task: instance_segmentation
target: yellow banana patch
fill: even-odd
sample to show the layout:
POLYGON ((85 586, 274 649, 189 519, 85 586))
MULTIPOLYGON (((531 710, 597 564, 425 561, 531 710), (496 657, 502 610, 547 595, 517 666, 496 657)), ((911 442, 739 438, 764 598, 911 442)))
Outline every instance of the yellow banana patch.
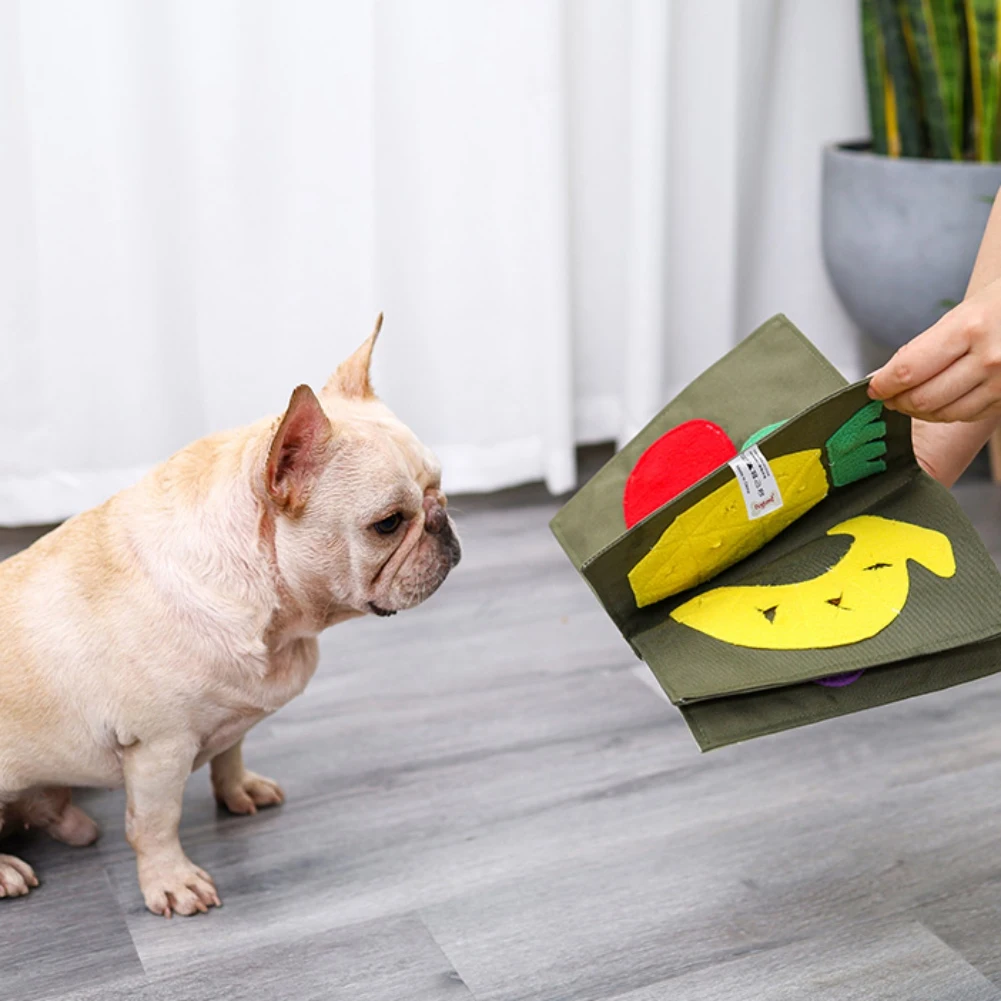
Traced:
POLYGON ((878 634, 901 613, 909 593, 908 560, 914 560, 941 578, 953 577, 956 567, 952 546, 944 533, 907 523, 869 515, 853 518, 830 529, 828 535, 850 535, 854 540, 850 549, 836 565, 816 578, 794 584, 726 587, 715 588, 679 606, 670 614, 673 620, 732 645, 761 649, 788 650, 820 649, 852 644, 878 634))
POLYGON ((628 578, 638 607, 644 607, 704 582, 757 550, 824 498, 828 492, 828 483, 819 448, 781 456, 769 462, 784 503, 782 507, 755 520, 748 519, 745 503, 736 479, 731 480, 678 516, 665 531, 649 553, 629 571, 628 578))

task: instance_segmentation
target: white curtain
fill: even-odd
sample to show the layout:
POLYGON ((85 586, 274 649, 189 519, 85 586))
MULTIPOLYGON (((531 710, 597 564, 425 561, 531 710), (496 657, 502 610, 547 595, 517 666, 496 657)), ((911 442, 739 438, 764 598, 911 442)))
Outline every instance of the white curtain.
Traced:
POLYGON ((818 244, 820 145, 866 134, 855 0, 283 0, 0 0, 0 524, 52 522, 97 502, 194 437, 280 410, 296 383, 318 383, 367 334, 379 309, 387 314, 374 371, 379 394, 441 455, 450 491, 481 491, 541 478, 557 493, 574 483, 574 443, 627 437, 683 385, 770 314, 784 310, 845 371, 854 369, 853 334, 824 277, 818 244))

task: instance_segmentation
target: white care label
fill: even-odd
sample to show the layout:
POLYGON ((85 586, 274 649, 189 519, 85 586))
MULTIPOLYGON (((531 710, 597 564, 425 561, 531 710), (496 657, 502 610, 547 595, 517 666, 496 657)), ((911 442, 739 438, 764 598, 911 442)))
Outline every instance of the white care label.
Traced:
POLYGON ((783 503, 777 482, 767 460, 763 455, 757 445, 753 445, 728 463, 733 470, 744 499, 749 519, 754 520, 781 508, 783 503))

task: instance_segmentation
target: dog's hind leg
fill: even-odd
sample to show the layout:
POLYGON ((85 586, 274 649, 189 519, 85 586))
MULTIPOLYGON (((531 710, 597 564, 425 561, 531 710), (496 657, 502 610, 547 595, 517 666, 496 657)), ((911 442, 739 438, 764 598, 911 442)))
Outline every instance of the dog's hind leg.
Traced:
POLYGON ((43 829, 54 839, 71 846, 81 847, 93 844, 99 836, 99 829, 94 820, 80 808, 71 802, 69 789, 48 790, 57 796, 63 804, 61 812, 44 825, 43 829))
POLYGON ((14 811, 27 826, 44 830, 54 839, 72 846, 84 846, 92 844, 97 838, 99 833, 97 825, 84 811, 72 804, 70 788, 66 787, 47 787, 31 791, 23 795, 15 805, 14 811))
POLYGON ((70 803, 58 821, 46 828, 47 833, 53 838, 70 846, 81 847, 93 844, 100 834, 98 826, 92 818, 81 809, 70 803))

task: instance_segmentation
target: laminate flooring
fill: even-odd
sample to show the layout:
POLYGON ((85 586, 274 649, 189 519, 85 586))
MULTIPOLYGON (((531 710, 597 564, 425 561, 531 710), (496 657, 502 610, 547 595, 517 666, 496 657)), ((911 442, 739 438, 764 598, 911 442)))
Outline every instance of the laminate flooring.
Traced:
MULTIPOLYGON (((557 505, 537 490, 458 504, 466 557, 439 594, 424 606, 389 620, 365 620, 332 629, 322 639, 322 665, 306 694, 252 731, 244 748, 249 767, 282 781, 288 803, 250 818, 230 817, 215 807, 204 770, 190 778, 181 837, 191 858, 214 874, 225 906, 206 915, 167 921, 145 912, 124 835, 122 791, 84 791, 76 798, 103 826, 97 846, 74 850, 29 833, 9 845, 37 868, 43 885, 24 899, 0 902, 0 1001, 349 999, 353 1001, 653 1001, 905 999, 1001 1001, 1001 677, 704 755, 553 542, 546 524, 557 505)), ((956 490, 996 557, 1001 557, 1001 490, 973 481, 956 490)), ((0 538, 5 555, 32 540, 31 532, 6 532, 0 538)))

